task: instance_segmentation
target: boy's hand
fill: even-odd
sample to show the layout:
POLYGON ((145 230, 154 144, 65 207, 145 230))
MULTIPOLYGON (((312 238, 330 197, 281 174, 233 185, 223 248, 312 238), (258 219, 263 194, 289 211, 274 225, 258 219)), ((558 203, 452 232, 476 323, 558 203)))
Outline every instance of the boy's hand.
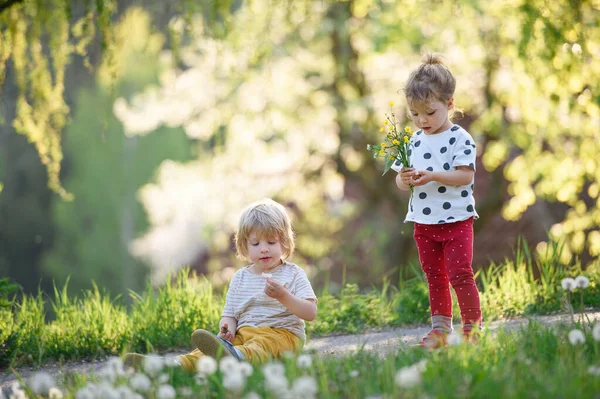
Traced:
POLYGON ((232 343, 233 343, 234 337, 234 333, 228 330, 228 324, 226 323, 224 323, 218 335, 220 337, 232 343))
POLYGON ((269 277, 266 281, 265 289, 264 291, 266 295, 270 297, 278 300, 282 299, 287 292, 288 292, 286 288, 282 285, 276 281, 269 277))

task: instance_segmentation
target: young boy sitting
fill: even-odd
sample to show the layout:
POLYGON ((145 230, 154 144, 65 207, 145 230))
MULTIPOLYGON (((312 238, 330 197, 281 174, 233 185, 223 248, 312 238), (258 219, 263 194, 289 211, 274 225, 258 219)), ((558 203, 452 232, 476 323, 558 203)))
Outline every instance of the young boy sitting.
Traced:
MULTIPOLYGON (((192 342, 197 348, 190 353, 177 357, 183 368, 189 371, 194 371, 197 360, 202 356, 233 356, 239 360, 243 359, 253 362, 261 362, 271 358, 278 358, 285 352, 298 352, 303 346, 306 338, 304 320, 311 321, 317 316, 317 299, 305 272, 298 266, 285 260, 293 254, 295 246, 290 218, 282 205, 270 199, 265 199, 249 205, 242 213, 235 237, 237 256, 252 263, 238 270, 231 280, 217 335, 202 329, 192 332, 192 342)), ((142 360, 133 354, 125 357, 125 364, 136 365, 142 360)))

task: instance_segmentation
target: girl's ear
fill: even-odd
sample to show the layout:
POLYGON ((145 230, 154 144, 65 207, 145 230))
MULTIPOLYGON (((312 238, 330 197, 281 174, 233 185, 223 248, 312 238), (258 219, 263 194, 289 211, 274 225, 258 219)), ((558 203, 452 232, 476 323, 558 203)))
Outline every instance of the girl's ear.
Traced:
POLYGON ((451 109, 453 106, 453 97, 449 97, 451 98, 447 101, 448 108, 451 109))

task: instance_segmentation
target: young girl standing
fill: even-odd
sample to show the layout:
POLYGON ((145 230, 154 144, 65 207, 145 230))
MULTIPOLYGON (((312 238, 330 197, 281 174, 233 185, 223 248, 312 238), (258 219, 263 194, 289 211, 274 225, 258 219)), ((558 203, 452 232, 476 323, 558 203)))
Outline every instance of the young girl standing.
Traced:
POLYGON ((461 312, 463 335, 468 339, 472 329, 481 324, 481 312, 479 295, 471 265, 473 252, 473 220, 477 218, 473 193, 476 152, 474 140, 466 130, 450 121, 450 113, 454 110, 453 98, 455 87, 455 79, 439 55, 431 54, 425 56, 421 65, 411 73, 404 90, 411 118, 419 130, 411 138, 409 156, 411 167, 401 169, 396 178, 396 185, 403 190, 408 190, 411 184, 414 188, 405 222, 414 221, 414 236, 417 246, 421 265, 428 282, 432 324, 432 329, 418 344, 423 347, 434 348, 445 345, 447 334, 452 331, 452 298, 450 290, 451 284, 456 294, 461 312))

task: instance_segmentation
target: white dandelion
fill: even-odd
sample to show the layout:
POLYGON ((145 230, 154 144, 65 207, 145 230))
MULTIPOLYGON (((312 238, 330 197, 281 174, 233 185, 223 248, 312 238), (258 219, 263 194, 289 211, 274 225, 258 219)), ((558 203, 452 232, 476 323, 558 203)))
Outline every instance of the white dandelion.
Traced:
POLYGON ((268 390, 272 391, 276 393, 282 393, 285 391, 287 391, 289 383, 285 375, 285 369, 282 363, 278 362, 269 362, 264 365, 262 369, 265 379, 265 384, 268 390))
POLYGON ((592 335, 595 341, 600 341, 600 322, 596 322, 592 330, 592 335))
POLYGON ((149 355, 144 358, 143 363, 143 368, 146 373, 151 376, 155 376, 163 370, 164 364, 164 359, 159 356, 153 355, 149 355))
POLYGON ((585 342, 585 337, 584 333, 580 330, 576 329, 572 329, 568 334, 568 338, 571 344, 573 345, 584 344, 585 342))
POLYGON ((238 360, 231 356, 226 356, 221 359, 219 363, 219 370, 224 373, 227 373, 233 370, 237 370, 238 362, 239 364, 238 360))
POLYGON ((150 378, 146 374, 138 372, 130 378, 129 383, 132 389, 138 392, 142 392, 144 393, 149 391, 152 385, 150 378))
POLYGON ((359 371, 357 370, 352 370, 349 372, 349 376, 352 378, 356 378, 359 374, 359 371))
POLYGON ((186 386, 178 388, 178 394, 182 397, 188 397, 192 396, 193 392, 193 391, 189 386, 186 386))
POLYGON ((297 357, 297 366, 302 369, 307 369, 311 367, 312 365, 312 358, 309 354, 304 354, 297 357))
POLYGON ((248 377, 252 375, 254 370, 251 364, 247 362, 240 362, 238 366, 238 369, 240 372, 244 377, 248 377))
POLYGON ((162 384, 164 385, 160 385, 156 392, 156 396, 157 398, 166 399, 175 399, 176 395, 176 390, 172 386, 167 384, 162 384))
POLYGON ((592 365, 588 367, 588 373, 595 376, 600 376, 600 367, 595 365, 592 365))
POLYGON ((292 392, 296 397, 309 398, 314 398, 318 392, 317 383, 314 377, 310 376, 301 376, 294 381, 292 388, 292 392))
POLYGON ((48 398, 51 399, 61 399, 63 398, 63 394, 61 390, 60 389, 56 387, 53 387, 49 389, 48 394, 48 398))
POLYGON ((197 360, 196 367, 197 373, 205 375, 210 375, 214 374, 217 370, 217 363, 215 359, 209 356, 202 356, 197 360))
POLYGON ((447 340, 448 345, 453 346, 457 346, 461 344, 462 342, 462 336, 461 334, 456 332, 457 331, 453 331, 448 335, 447 340))
POLYGON ((579 276, 575 278, 575 284, 577 288, 581 288, 584 289, 588 287, 590 283, 589 279, 587 277, 583 276, 579 276))
POLYGON ((261 399, 261 397, 258 393, 254 392, 250 392, 243 398, 246 399, 261 399))
POLYGON ((563 278, 561 281, 562 288, 567 291, 571 291, 575 290, 576 286, 575 280, 572 278, 566 277, 568 278, 563 278))
POLYGON ((412 388, 420 384, 421 380, 421 373, 418 368, 413 366, 412 366, 402 368, 396 373, 395 380, 396 385, 403 388, 412 388))
POLYGON ((245 385, 246 379, 238 369, 229 372, 223 375, 222 383, 224 388, 230 391, 236 392, 240 392, 245 385))
POLYGON ((53 377, 49 373, 45 372, 40 372, 31 377, 28 384, 32 391, 38 395, 42 395, 46 396, 51 388, 55 387, 56 383, 53 377))

